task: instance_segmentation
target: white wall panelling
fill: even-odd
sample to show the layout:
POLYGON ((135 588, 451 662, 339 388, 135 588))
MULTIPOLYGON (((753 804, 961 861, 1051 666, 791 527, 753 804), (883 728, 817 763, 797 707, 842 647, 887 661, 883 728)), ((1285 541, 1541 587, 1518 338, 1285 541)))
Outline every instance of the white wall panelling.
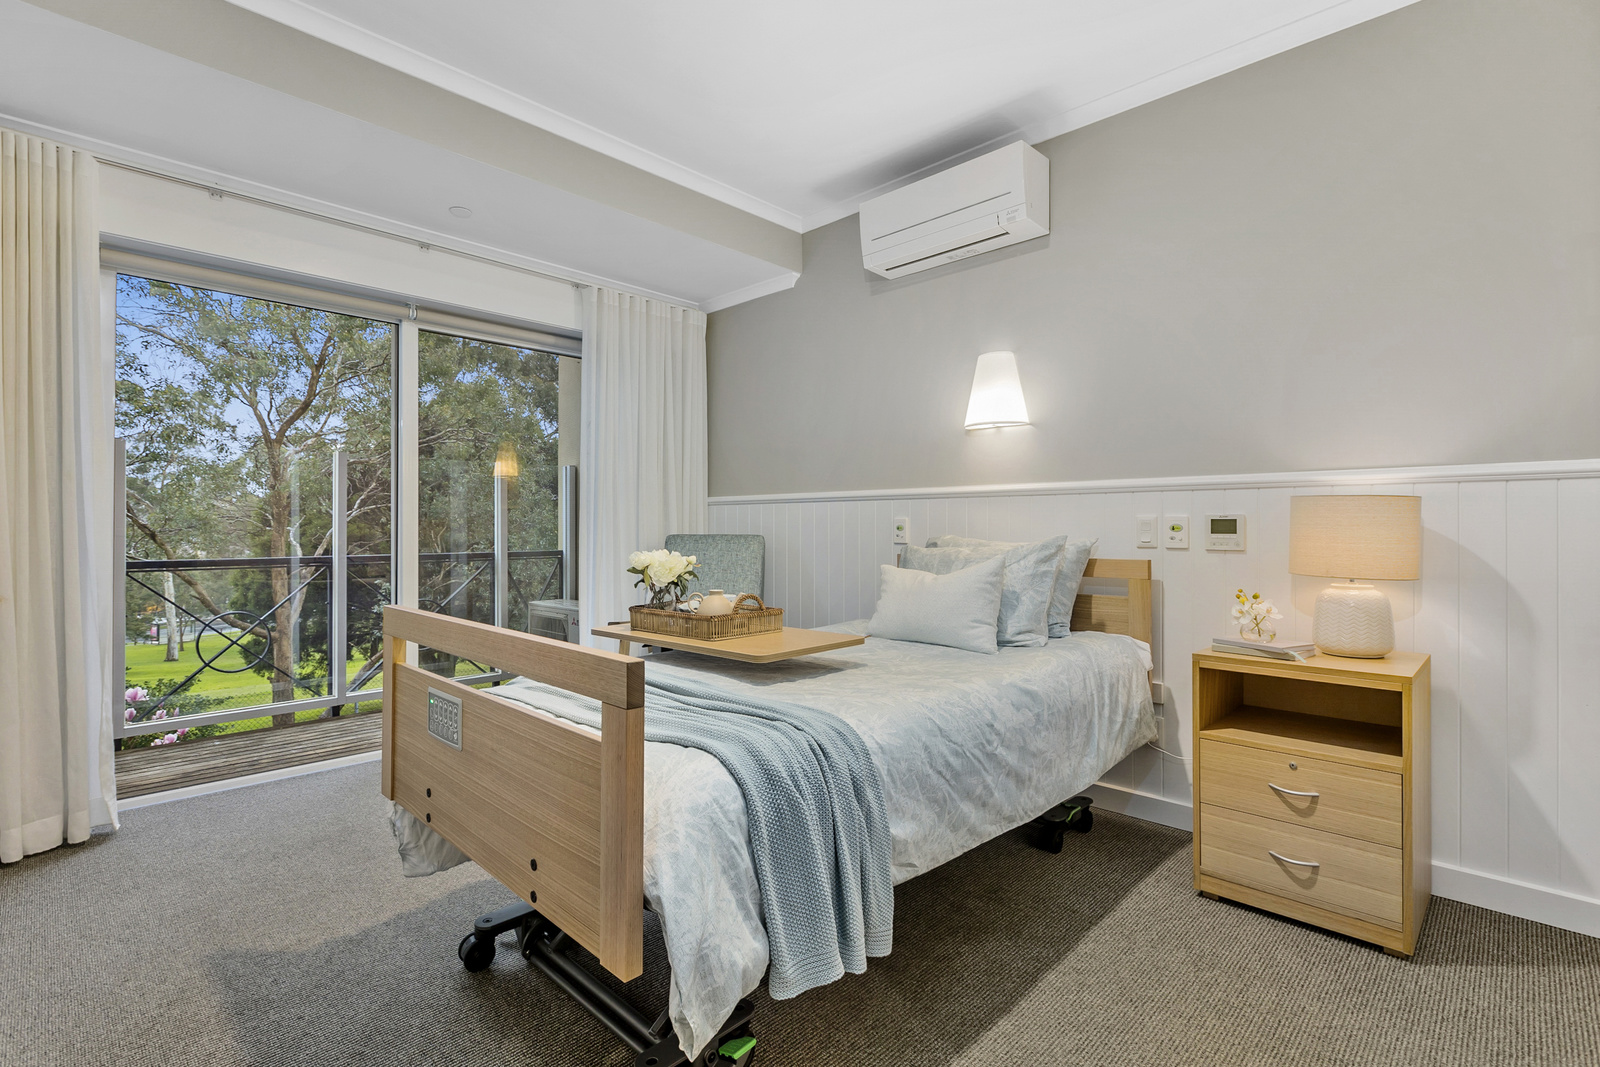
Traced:
MULTIPOLYGON (((795 625, 815 626, 871 615, 878 566, 895 560, 890 528, 895 515, 909 515, 913 544, 945 532, 1025 541, 1063 532, 1099 538, 1098 556, 1151 558, 1157 597, 1156 677, 1170 688, 1159 744, 1170 752, 1190 756, 1190 653, 1229 630, 1233 590, 1258 590, 1281 605, 1281 634, 1309 641, 1312 607, 1321 582, 1287 572, 1289 498, 1300 493, 1355 492, 1416 493, 1422 497, 1425 538, 1421 581, 1384 584, 1395 606, 1397 647, 1432 655, 1434 855, 1450 895, 1600 934, 1600 535, 1600 462, 1505 466, 1504 471, 1464 467, 1453 481, 1449 469, 1353 472, 1344 479, 1323 473, 1084 485, 960 489, 712 500, 711 523, 715 532, 756 532, 767 537, 767 596, 795 625), (1249 548, 1243 553, 1135 548, 1136 515, 1200 515, 1234 511, 1249 516, 1249 548)), ((1190 764, 1144 748, 1107 774, 1102 785, 1146 811, 1182 812, 1191 802, 1190 764)))

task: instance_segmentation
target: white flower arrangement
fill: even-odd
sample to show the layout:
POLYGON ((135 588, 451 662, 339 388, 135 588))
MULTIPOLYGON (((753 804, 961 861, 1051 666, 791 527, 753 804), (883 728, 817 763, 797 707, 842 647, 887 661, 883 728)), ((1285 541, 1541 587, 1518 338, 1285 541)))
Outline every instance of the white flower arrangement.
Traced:
POLYGON ((630 556, 628 572, 639 576, 635 586, 646 585, 651 595, 651 606, 670 607, 686 595, 688 582, 698 579, 696 556, 686 556, 663 549, 633 552, 630 556))
POLYGON ((1271 601, 1262 598, 1259 592, 1246 595, 1242 588, 1236 591, 1236 604, 1232 610, 1232 617, 1239 622, 1241 636, 1257 641, 1270 642, 1277 634, 1269 621, 1283 618, 1271 601))

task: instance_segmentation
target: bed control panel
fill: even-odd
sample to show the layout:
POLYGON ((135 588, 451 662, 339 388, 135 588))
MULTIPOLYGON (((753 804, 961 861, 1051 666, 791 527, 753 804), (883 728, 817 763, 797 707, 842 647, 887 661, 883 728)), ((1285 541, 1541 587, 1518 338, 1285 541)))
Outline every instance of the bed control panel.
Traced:
POLYGON ((428 731, 431 736, 458 750, 462 749, 462 704, 459 698, 441 692, 430 687, 428 691, 428 706, 427 719, 428 731))

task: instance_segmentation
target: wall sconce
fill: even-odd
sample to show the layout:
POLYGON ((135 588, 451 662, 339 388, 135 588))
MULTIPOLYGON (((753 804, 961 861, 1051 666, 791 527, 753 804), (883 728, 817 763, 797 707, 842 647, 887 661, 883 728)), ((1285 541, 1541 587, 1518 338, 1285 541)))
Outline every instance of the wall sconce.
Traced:
POLYGON ((509 440, 503 440, 499 445, 494 463, 493 470, 494 477, 498 479, 513 479, 519 477, 519 462, 515 444, 509 440))
POLYGON ((1029 425, 1029 421, 1016 364, 1014 353, 1009 351, 983 353, 978 357, 965 424, 967 430, 1029 425))

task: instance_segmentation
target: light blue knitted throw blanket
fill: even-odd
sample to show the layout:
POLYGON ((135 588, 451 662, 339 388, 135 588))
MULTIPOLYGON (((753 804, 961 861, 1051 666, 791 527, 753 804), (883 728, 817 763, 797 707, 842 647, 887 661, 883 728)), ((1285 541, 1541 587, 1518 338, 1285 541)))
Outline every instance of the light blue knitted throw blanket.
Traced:
MULTIPOLYGON (((745 801, 753 866, 760 886, 764 924, 769 942, 768 989, 774 999, 784 999, 865 969, 867 958, 887 955, 892 948, 893 896, 891 872, 892 844, 881 779, 860 735, 841 718, 818 709, 781 702, 740 698, 692 681, 646 679, 645 740, 701 749, 718 759, 740 788, 745 801)), ((598 706, 568 700, 561 703, 560 714, 599 728, 598 706)))

